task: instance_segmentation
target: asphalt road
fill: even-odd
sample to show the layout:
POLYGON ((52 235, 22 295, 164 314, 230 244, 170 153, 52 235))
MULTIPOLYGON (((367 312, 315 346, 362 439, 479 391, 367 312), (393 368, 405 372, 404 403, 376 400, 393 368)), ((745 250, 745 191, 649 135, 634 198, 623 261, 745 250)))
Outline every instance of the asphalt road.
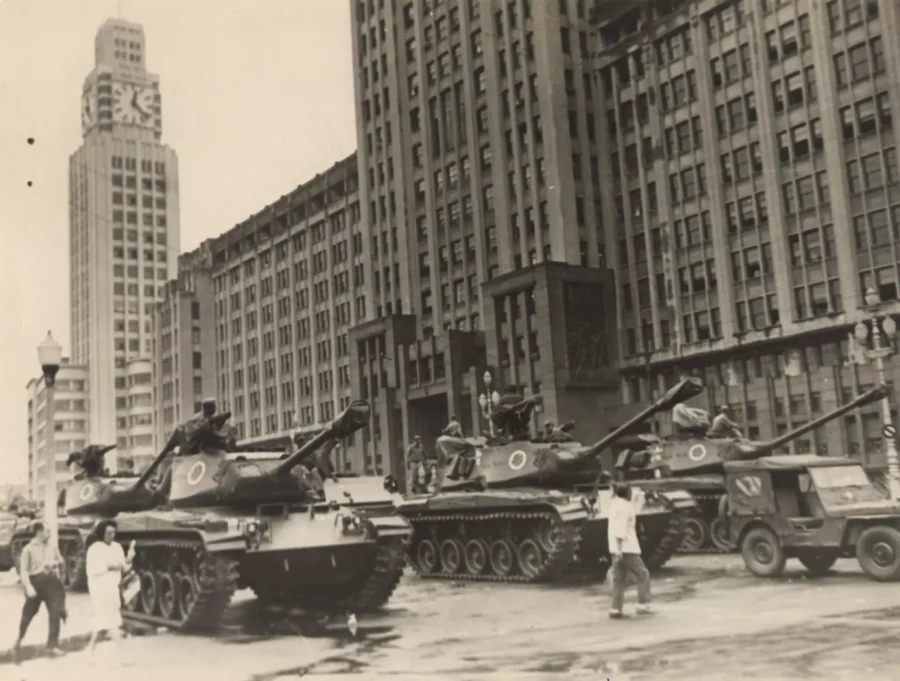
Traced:
POLYGON ((277 681, 302 678, 452 678, 456 680, 491 678, 578 678, 581 674, 614 680, 639 679, 899 679, 896 650, 900 641, 900 589, 895 585, 873 583, 863 576, 854 561, 840 561, 834 573, 821 579, 807 579, 798 563, 780 580, 759 580, 746 573, 738 556, 679 557, 653 584, 658 614, 617 621, 608 620, 609 588, 602 584, 578 583, 549 587, 421 581, 409 574, 385 614, 361 621, 357 637, 351 637, 342 619, 324 626, 298 614, 261 614, 247 593, 240 593, 221 633, 213 638, 188 637, 169 633, 131 638, 124 643, 128 670, 107 669, 104 662, 89 667, 81 651, 57 660, 37 660, 0 667, 0 676, 15 669, 12 678, 55 679, 84 668, 88 678, 152 679, 212 678, 222 681, 277 681))

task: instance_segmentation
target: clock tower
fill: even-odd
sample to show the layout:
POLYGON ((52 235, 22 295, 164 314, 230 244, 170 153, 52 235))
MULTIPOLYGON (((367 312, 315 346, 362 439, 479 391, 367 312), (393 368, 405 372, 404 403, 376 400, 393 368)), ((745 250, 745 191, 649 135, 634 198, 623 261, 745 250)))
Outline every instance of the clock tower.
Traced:
POLYGON ((72 360, 88 367, 89 444, 118 445, 106 458, 109 469, 140 468, 153 459, 152 316, 159 289, 174 274, 180 247, 178 168, 176 152, 162 142, 162 116, 159 77, 146 69, 145 37, 142 26, 119 19, 108 19, 98 30, 95 41, 95 67, 84 79, 79 105, 84 144, 70 158, 70 223, 72 360))

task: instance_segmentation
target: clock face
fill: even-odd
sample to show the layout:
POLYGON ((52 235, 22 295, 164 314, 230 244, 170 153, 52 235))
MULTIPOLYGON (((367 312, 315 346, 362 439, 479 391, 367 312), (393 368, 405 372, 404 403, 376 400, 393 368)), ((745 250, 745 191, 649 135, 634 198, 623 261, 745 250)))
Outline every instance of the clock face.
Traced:
POLYGON ((116 83, 113 87, 113 121, 121 123, 143 125, 151 124, 153 116, 152 109, 154 99, 152 89, 120 83, 116 83))
POLYGON ((87 128, 91 126, 94 120, 94 107, 93 92, 91 88, 83 94, 82 99, 81 118, 83 127, 87 128))

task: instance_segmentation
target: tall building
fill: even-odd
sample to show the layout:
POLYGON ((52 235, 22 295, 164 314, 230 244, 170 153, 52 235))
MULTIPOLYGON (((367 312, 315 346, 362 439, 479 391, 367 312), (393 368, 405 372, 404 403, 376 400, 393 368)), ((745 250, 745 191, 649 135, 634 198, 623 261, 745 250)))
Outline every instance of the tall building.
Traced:
POLYGON ((139 25, 111 18, 99 29, 95 42, 95 67, 85 79, 80 107, 84 143, 70 158, 70 212, 72 360, 88 367, 90 391, 89 440, 93 443, 118 443, 117 457, 110 457, 110 469, 116 470, 118 462, 153 455, 152 427, 146 420, 153 407, 138 385, 150 390, 151 320, 153 304, 158 298, 157 290, 173 271, 179 248, 178 174, 176 152, 160 142, 162 127, 161 101, 158 76, 146 71, 144 32, 139 25))
POLYGON ((591 56, 592 26, 586 1, 462 0, 384 3, 371 0, 351 3, 362 214, 367 281, 372 282, 366 304, 374 320, 352 335, 360 359, 354 379, 359 392, 373 401, 377 418, 385 425, 386 439, 372 444, 379 455, 390 457, 399 473, 404 446, 415 433, 432 442, 451 414, 459 417, 468 433, 487 428, 477 406, 484 372, 490 370, 494 388, 515 384, 542 395, 548 420, 576 418, 583 436, 599 437, 609 425, 602 417, 617 400, 617 345, 612 327, 614 290, 607 264, 608 236, 601 227, 600 177, 606 149, 591 56))
MULTIPOLYGON (((45 499, 46 472, 51 450, 57 467, 56 476, 58 487, 72 478, 65 463, 69 454, 88 445, 89 423, 89 386, 88 371, 85 366, 70 363, 64 358, 56 377, 54 401, 54 431, 52 435, 53 445, 51 449, 47 420, 47 393, 43 376, 30 380, 26 387, 28 426, 28 494, 31 499, 40 500, 45 499)), ((111 444, 109 441, 97 444, 111 444)))
MULTIPOLYGON (((828 410, 875 381, 871 367, 846 366, 849 333, 860 318, 863 289, 874 285, 889 312, 896 313, 900 189, 891 112, 900 104, 898 6, 888 1, 612 0, 457 0, 387 3, 365 0, 351 2, 362 215, 370 322, 354 330, 354 388, 371 400, 388 433, 381 452, 399 464, 404 443, 415 433, 431 439, 451 412, 476 433, 486 425, 476 403, 487 369, 495 386, 518 384, 545 397, 545 419, 577 419, 580 439, 594 440, 687 370, 703 375, 709 386, 703 406, 729 403, 752 436, 771 437, 828 410)), ((868 452, 878 459, 880 422, 874 406, 790 445, 792 450, 868 452)))
MULTIPOLYGON (((852 363, 851 331, 862 315, 865 289, 874 287, 884 304, 881 311, 897 315, 900 250, 900 180, 893 112, 900 110, 900 5, 890 0, 727 0, 636 3, 597 25, 601 139, 609 140, 601 165, 603 219, 617 284, 617 325, 624 354, 626 402, 646 400, 687 369, 704 377, 709 387, 702 406, 730 405, 751 436, 768 438, 787 431, 845 402, 877 381, 873 368, 852 363)), ((794 442, 792 450, 865 455, 871 463, 882 463, 881 418, 875 405, 794 442)), ((888 368, 894 387, 900 382, 900 363, 895 355, 888 368)))
MULTIPOLYGON (((297 427, 302 432, 316 431, 331 421, 351 400, 348 330, 364 319, 364 268, 355 154, 332 166, 201 248, 211 252, 212 303, 208 317, 204 309, 207 293, 201 293, 202 276, 194 272, 195 293, 180 299, 199 303, 200 323, 181 306, 182 313, 170 320, 162 313, 158 333, 160 375, 156 382, 159 405, 164 411, 180 399, 182 417, 202 393, 218 397, 220 409, 230 411, 240 439, 248 443, 279 443, 297 427), (166 337, 172 327, 172 346, 180 338, 180 362, 169 352, 166 337), (215 367, 215 384, 205 376, 215 367), (171 398, 166 391, 166 384, 173 385, 171 398), (199 344, 193 330, 200 326, 199 344)), ((381 471, 381 461, 356 459, 346 452, 354 441, 343 442, 333 455, 339 471, 381 471)), ((176 418, 163 411, 164 433, 176 418)), ((205 256, 190 255, 195 262, 205 256)))
POLYGON ((211 241, 206 241, 193 252, 178 256, 177 277, 166 283, 161 292, 161 301, 156 305, 153 318, 154 337, 153 367, 154 451, 159 452, 165 445, 177 426, 185 422, 201 409, 201 403, 205 396, 215 397, 216 326, 215 321, 215 304, 212 286, 212 258, 211 241))

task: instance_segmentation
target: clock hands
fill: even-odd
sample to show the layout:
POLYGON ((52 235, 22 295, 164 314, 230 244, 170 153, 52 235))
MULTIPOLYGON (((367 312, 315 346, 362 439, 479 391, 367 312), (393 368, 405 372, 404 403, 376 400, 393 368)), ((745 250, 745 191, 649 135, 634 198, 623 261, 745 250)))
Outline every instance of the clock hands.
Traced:
POLYGON ((132 93, 131 105, 135 109, 140 113, 142 120, 146 119, 150 116, 149 112, 145 111, 141 106, 138 101, 138 93, 136 89, 132 93))

